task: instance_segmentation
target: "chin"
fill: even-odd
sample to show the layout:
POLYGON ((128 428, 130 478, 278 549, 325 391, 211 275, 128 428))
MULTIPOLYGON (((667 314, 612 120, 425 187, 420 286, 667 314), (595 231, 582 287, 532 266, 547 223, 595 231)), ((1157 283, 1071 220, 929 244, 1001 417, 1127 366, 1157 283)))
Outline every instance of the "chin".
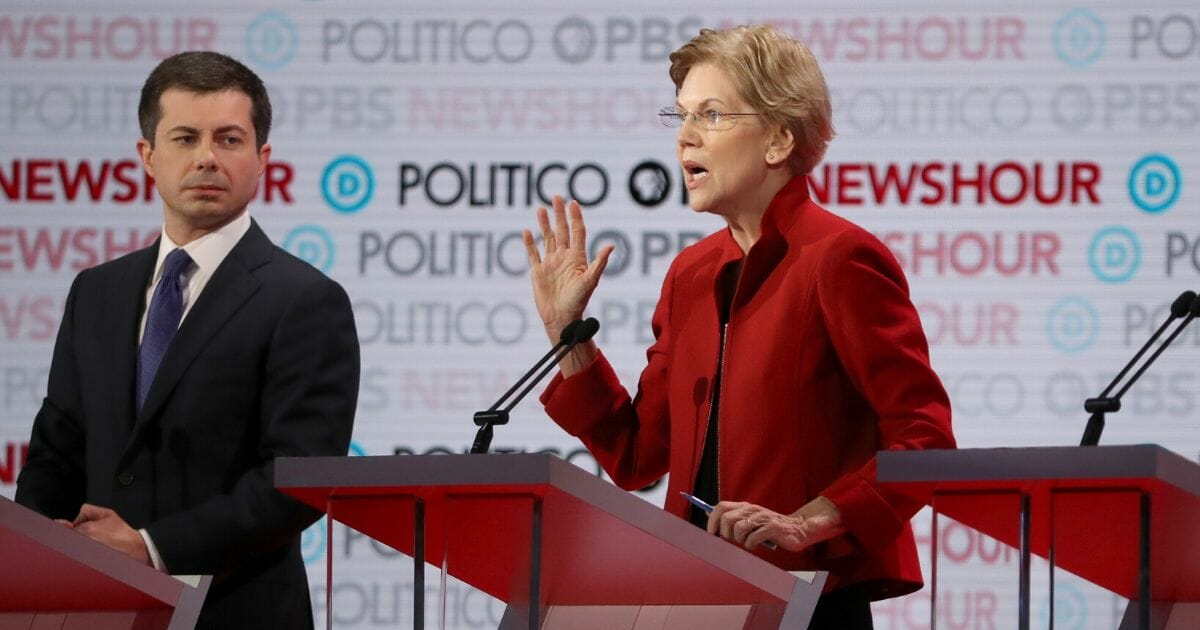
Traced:
POLYGON ((695 213, 716 213, 714 204, 709 200, 701 198, 700 199, 689 197, 689 206, 695 213))

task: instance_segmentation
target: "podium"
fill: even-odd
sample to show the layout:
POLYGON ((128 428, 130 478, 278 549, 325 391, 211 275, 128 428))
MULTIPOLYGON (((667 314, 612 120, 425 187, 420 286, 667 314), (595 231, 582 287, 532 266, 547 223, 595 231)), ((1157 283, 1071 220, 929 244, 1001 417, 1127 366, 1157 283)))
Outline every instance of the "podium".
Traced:
POLYGON ((0 554, 4 559, 4 574, 0 581, 0 629, 147 630, 151 629, 190 630, 195 626, 211 580, 211 576, 200 576, 193 585, 158 571, 104 545, 66 528, 8 499, 0 497, 0 554))
MULTIPOLYGON (((279 490, 327 513, 330 541, 334 519, 413 558, 414 594, 425 593, 424 572, 426 562, 507 604, 500 628, 746 628, 805 628, 827 577, 823 571, 799 578, 549 453, 308 458, 286 458, 276 461, 275 482, 279 490)), ((332 624, 333 557, 327 550, 327 623, 332 624)), ((415 594, 414 628, 425 627, 424 599, 415 594)))
POLYGON ((883 451, 878 454, 877 479, 929 503, 933 508, 933 609, 930 616, 935 618, 938 574, 938 515, 945 515, 1019 550, 1019 627, 1029 628, 1030 606, 1030 553, 1049 560, 1050 617, 1053 621, 1055 571, 1058 567, 1130 600, 1121 628, 1151 628, 1200 627, 1196 604, 1200 598, 1200 478, 1200 465, 1156 445, 1126 446, 1004 448, 916 451, 883 451))

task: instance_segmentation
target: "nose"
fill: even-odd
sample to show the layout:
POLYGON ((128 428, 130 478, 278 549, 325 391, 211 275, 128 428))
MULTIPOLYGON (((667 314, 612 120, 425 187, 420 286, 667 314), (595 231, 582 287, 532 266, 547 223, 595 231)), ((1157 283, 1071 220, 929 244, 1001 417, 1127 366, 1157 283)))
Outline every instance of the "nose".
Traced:
POLYGON ((197 171, 209 171, 216 170, 217 164, 212 139, 204 139, 196 144, 195 165, 197 171))
POLYGON ((695 116, 688 116, 684 118, 677 134, 677 141, 680 147, 699 145, 700 135, 698 132, 698 125, 695 120, 695 116))

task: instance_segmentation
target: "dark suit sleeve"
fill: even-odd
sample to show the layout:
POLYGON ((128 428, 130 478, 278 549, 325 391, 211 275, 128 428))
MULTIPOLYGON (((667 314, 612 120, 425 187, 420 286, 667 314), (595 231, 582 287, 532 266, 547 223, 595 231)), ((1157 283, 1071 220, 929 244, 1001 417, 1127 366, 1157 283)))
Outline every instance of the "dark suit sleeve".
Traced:
POLYGON ((51 518, 75 519, 83 502, 86 490, 85 473, 85 437, 79 400, 79 378, 76 366, 73 335, 77 293, 85 271, 76 277, 69 292, 54 349, 46 396, 34 421, 27 459, 19 476, 15 498, 17 502, 51 518))
POLYGON ((350 440, 359 382, 359 349, 351 306, 343 288, 331 281, 320 281, 299 292, 284 311, 271 337, 264 367, 265 379, 261 393, 259 455, 263 463, 241 474, 228 493, 214 496, 190 509, 168 515, 146 527, 168 570, 174 573, 217 573, 230 570, 291 540, 320 514, 274 490, 273 465, 277 457, 346 455, 350 440))

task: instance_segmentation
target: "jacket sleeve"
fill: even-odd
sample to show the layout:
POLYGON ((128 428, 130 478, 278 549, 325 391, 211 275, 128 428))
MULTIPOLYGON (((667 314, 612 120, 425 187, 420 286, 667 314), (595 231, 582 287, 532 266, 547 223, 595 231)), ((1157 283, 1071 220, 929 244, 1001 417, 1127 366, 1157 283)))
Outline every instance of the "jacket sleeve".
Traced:
POLYGON ((259 419, 258 457, 263 463, 240 474, 227 493, 214 495, 193 508, 167 515, 145 527, 171 573, 219 573, 244 564, 248 559, 272 550, 289 541, 319 517, 319 513, 274 490, 273 461, 279 457, 346 455, 351 435, 359 382, 359 348, 351 306, 343 288, 331 281, 314 283, 296 294, 275 327, 266 356, 259 419))
MULTIPOLYGON (((835 237, 819 268, 817 290, 824 318, 836 352, 855 387, 862 393, 878 416, 879 450, 909 450, 954 448, 949 398, 930 364, 928 346, 916 309, 910 301, 907 284, 900 266, 884 245, 866 233, 845 232, 835 237)), ((856 541, 868 549, 884 545, 893 539, 923 504, 878 483, 875 472, 876 458, 872 455, 864 465, 835 481, 821 493, 839 507, 844 525, 856 541)))
POLYGON ((616 484, 623 489, 634 490, 647 486, 667 474, 669 462, 670 426, 668 395, 670 343, 669 318, 671 312, 673 269, 668 273, 651 321, 655 341, 647 352, 647 365, 640 376, 637 395, 632 400, 602 352, 582 371, 564 379, 560 373, 556 375, 541 397, 548 415, 571 435, 579 437, 616 484))
POLYGON ((83 277, 88 272, 84 271, 77 276, 68 294, 52 357, 46 396, 34 420, 27 457, 18 480, 15 498, 17 502, 50 518, 75 519, 84 500, 86 490, 85 471, 85 433, 79 400, 80 390, 73 336, 77 294, 83 277))

